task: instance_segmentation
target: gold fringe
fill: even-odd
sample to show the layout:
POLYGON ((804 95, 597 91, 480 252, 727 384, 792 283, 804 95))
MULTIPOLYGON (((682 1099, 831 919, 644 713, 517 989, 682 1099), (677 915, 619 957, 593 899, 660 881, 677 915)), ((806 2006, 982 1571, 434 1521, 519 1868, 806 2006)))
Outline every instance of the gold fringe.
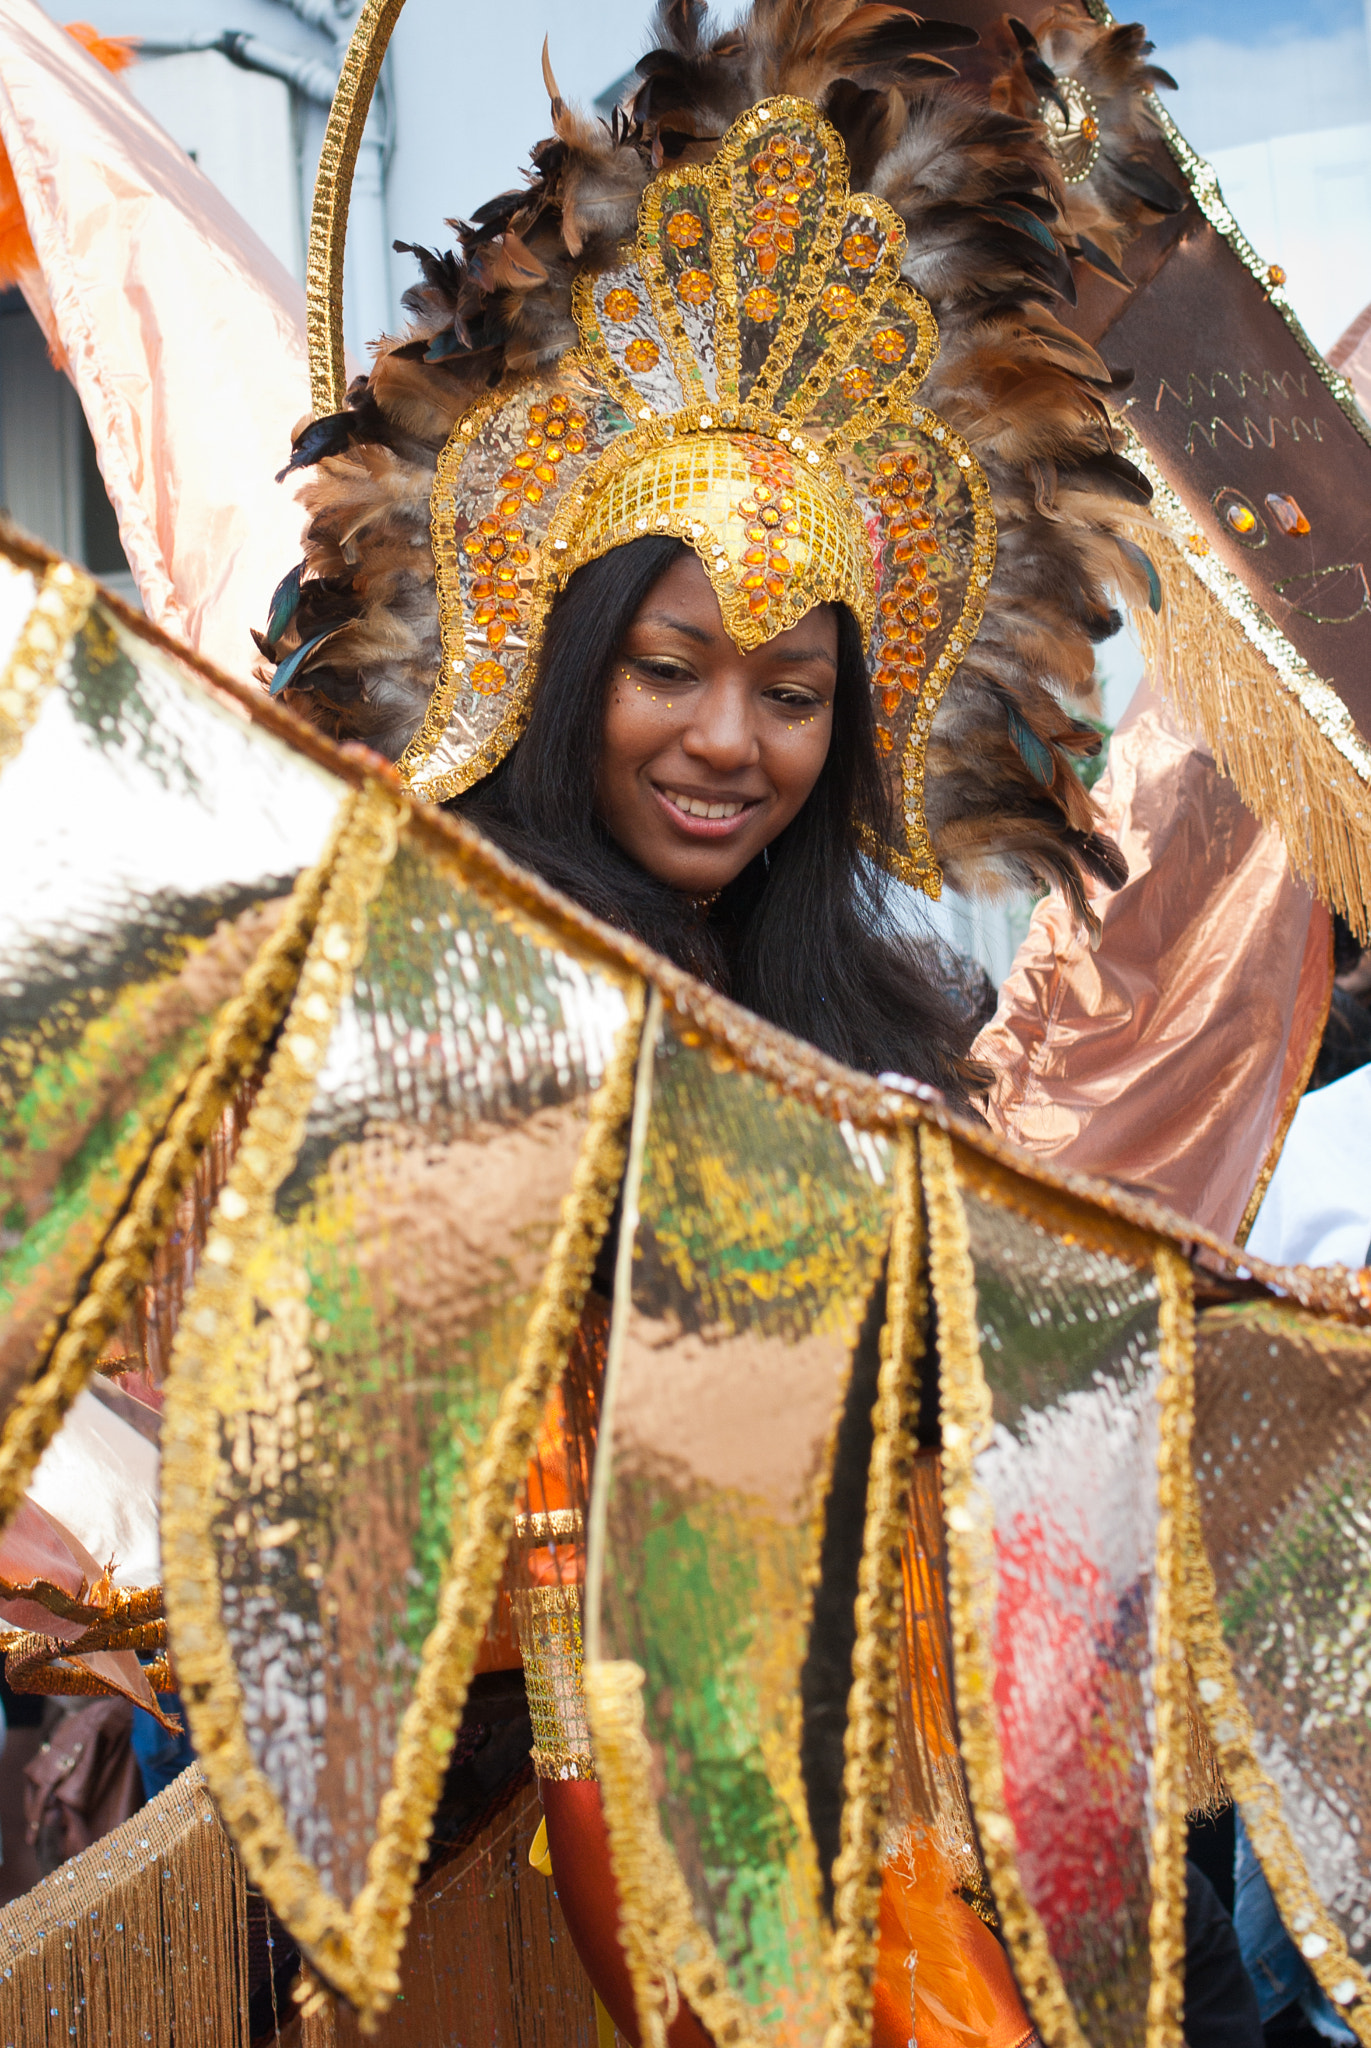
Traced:
POLYGON ((1154 1256, 1159 1289, 1160 1417, 1158 1457, 1158 1516, 1154 1622, 1155 1648, 1152 1673, 1154 1724, 1153 1763, 1152 1899, 1149 1924, 1151 1970, 1146 2027, 1147 2048, 1181 2048, 1185 1935, 1187 1766, 1189 1751, 1186 1711, 1189 1691, 1184 1632, 1183 1505, 1189 1470, 1193 1416, 1194 1334, 1193 1284, 1188 1264, 1170 1245, 1159 1245, 1154 1256))
POLYGON ((1188 1469, 1181 1506, 1185 1616, 1191 1672, 1217 1757, 1286 1927, 1292 1932, 1317 1979, 1364 2048, 1371 2048, 1371 1976, 1351 1955, 1342 1934, 1314 1888, 1293 1835, 1283 1815, 1280 1794, 1257 1760, 1253 1723, 1235 1679, 1218 1612, 1215 1583, 1202 1532, 1198 1494, 1188 1469))
POLYGON ((243 1872, 209 1801, 199 1767, 194 1764, 134 1817, 0 1911, 0 2048, 68 2048, 101 2042, 113 2048, 248 2048, 246 1899, 243 1872))
POLYGON ((317 1074, 366 938, 367 910, 393 858, 406 808, 386 786, 372 783, 349 797, 327 888, 288 1016, 219 1204, 177 1335, 163 1416, 161 1536, 165 1599, 187 1713, 204 1773, 245 1863, 301 1946, 358 2004, 365 2001, 365 1982, 352 1966, 349 1918, 298 1850, 275 1796, 253 1759, 244 1728, 240 1685, 223 1627, 212 1532, 220 1418, 211 1391, 231 1368, 231 1350, 249 1311, 240 1274, 268 1222, 276 1191, 298 1154, 317 1074))
POLYGON ((72 642, 86 620, 96 594, 95 581, 67 562, 49 563, 40 580, 36 599, 0 678, 0 769, 19 753, 26 735, 54 683, 72 642))
POLYGON ((894 1756, 903 1613, 903 1544, 914 1464, 926 1295, 921 1264, 922 1227, 916 1134, 908 1127, 895 1139, 895 1205, 865 1526, 856 1609, 857 1632, 845 1743, 844 1799, 841 1845, 834 1871, 834 1937, 828 1962, 834 2018, 826 2034, 826 2048, 864 2048, 871 2035, 882 1851, 894 1756))
POLYGON ((281 917, 221 1015, 198 1066, 150 1156, 125 1211, 112 1228, 95 1271, 37 1375, 15 1400, 0 1431, 0 1527, 11 1518, 38 1462, 93 1370, 100 1352, 130 1310, 138 1290, 149 1277, 158 1248, 175 1219, 179 1203, 236 1090, 259 1059, 294 991, 345 824, 361 797, 348 794, 321 860, 299 876, 281 917))
POLYGON ((1038 1914, 1026 1896, 1018 1871, 1013 1824, 1005 1806, 1002 1760, 993 1709, 993 1652, 994 1556, 992 1508, 975 1479, 974 1460, 992 1431, 992 1405, 980 1358, 976 1291, 967 1221, 959 1189, 952 1140, 926 1124, 919 1129, 919 1146, 927 1220, 930 1280, 937 1309, 943 1416, 943 1483, 954 1663, 962 1758, 994 1901, 1019 1986, 1048 2048, 1088 2048, 1038 1914))
POLYGON ((1330 907, 1344 915, 1365 946, 1371 939, 1371 754, 1337 693, 1309 669, 1235 576, 1217 560, 1141 443, 1131 435, 1126 452, 1153 482, 1155 524, 1135 524, 1135 538, 1154 561, 1162 586, 1162 610, 1132 613, 1147 664, 1158 684, 1201 733, 1253 814, 1283 837, 1292 867, 1330 907))

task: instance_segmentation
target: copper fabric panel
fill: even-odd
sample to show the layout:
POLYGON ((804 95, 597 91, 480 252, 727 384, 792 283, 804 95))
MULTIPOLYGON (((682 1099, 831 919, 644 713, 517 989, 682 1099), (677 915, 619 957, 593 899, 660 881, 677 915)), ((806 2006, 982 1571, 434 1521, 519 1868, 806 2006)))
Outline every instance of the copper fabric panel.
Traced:
POLYGON ((1367 1838, 1371 1775, 1367 1730, 1371 1704, 1371 1332, 1337 1327, 1274 1302, 1212 1309, 1200 1322, 1196 1367, 1195 1468, 1205 1543, 1214 1570, 1220 1620, 1238 1688, 1254 1724, 1256 1760, 1280 1792, 1283 1814, 1317 1893, 1362 1967, 1371 1966, 1371 1843, 1367 1838))
POLYGON ((1185 732, 1166 703, 1144 684, 1111 742, 1109 769, 1098 790, 1106 831, 1118 841, 1130 866, 1127 885, 1094 899, 1104 931, 1094 952, 1056 893, 1039 904, 991 1022, 976 1040, 975 1055, 997 1070, 988 1110, 993 1127, 1044 1163, 1108 1178, 1155 1195, 1209 1229, 1230 1237, 1237 1231, 1256 1183, 1305 1079, 1325 1020, 1333 980, 1328 913, 1291 874, 1280 837, 1261 828, 1201 743, 1185 732))
MULTIPOLYGON (((1004 1769, 1004 1817, 1011 1827, 1021 1881, 1090 2048, 1144 2043, 1150 1971, 1151 1681, 1154 1579, 1158 1525, 1158 1288, 1152 1266, 1085 1245, 986 1199, 962 1185, 975 1276, 981 1362, 991 1397, 993 1428, 974 1460, 974 1480, 993 1517, 995 1580, 993 1599, 994 1715, 1004 1769)), ((983 1811, 977 1817, 983 1833, 1003 1824, 983 1811)))
POLYGON ((818 1861, 800 1766, 801 1686, 828 1471, 855 1338, 877 1280, 890 1228, 893 1162, 888 1144, 834 1124, 761 1080, 687 1043, 669 1023, 658 1044, 635 1248, 630 1319, 612 1406, 612 1469, 597 1468, 596 1489, 608 1491, 599 1655, 634 1662, 645 1672, 645 1727, 656 1766, 661 1828, 682 1869, 696 1918, 716 1947, 725 1979, 766 2041, 818 2047, 830 2018, 818 1861))
MULTIPOLYGON (((215 1534, 224 1626, 239 1676, 250 1751, 276 1793, 295 1839, 335 1897, 350 1904, 361 1888, 399 1733, 464 1514, 471 1474, 519 1351, 584 1133, 586 1104, 626 1014, 622 991, 497 911, 418 851, 402 845, 371 911, 366 948, 351 994, 340 1010, 296 1162, 279 1189, 272 1224, 248 1266, 256 1329, 221 1381, 215 1534)), ((246 1144, 271 1142, 250 1125, 246 1144)))
POLYGON ((11 882, 0 905, 0 1112, 7 1128, 0 1160, 0 1208, 6 1231, 0 1256, 0 1411, 31 1373, 200 1056, 224 1003, 236 994, 299 872, 322 855, 344 786, 215 700, 199 678, 95 608, 0 782, 0 869, 11 882))

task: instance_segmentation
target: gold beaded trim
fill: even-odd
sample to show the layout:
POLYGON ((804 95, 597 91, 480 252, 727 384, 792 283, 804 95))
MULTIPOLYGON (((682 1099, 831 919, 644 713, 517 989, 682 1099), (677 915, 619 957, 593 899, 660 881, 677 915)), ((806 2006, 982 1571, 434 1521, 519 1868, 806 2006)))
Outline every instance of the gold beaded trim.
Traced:
POLYGON ((1149 1923, 1151 1967, 1146 2025, 1146 2048, 1181 2048, 1184 1989, 1187 1806, 1190 1692, 1184 1624, 1185 1612, 1184 1499, 1189 1481, 1194 1400, 1194 1308, 1192 1275, 1184 1258, 1170 1245, 1158 1244, 1153 1254, 1159 1289, 1159 1349, 1158 1522, 1154 1603, 1153 1710, 1153 1825, 1151 1841, 1152 1902, 1149 1923))
POLYGON ((847 1721, 841 1844, 834 1870, 834 1936, 828 1962, 834 2018, 824 2048, 867 2048, 871 2037, 877 1925, 882 1879, 882 1853, 891 1779, 903 1604, 902 1544, 915 1456, 926 1297, 921 1260, 922 1223, 916 1135, 911 1127, 898 1133, 893 1161, 895 1202, 890 1255, 886 1321, 883 1327, 863 1549, 856 1607, 857 1632, 847 1721))
POLYGON ((97 593, 94 581, 67 562, 54 562, 46 568, 39 584, 36 598, 0 678, 0 769, 18 753, 46 695, 56 683, 61 664, 87 616, 97 593))
POLYGON ((662 1834, 652 1787, 652 1758, 644 1727, 642 1691, 646 1676, 636 1663, 615 1661, 586 1666, 586 1695, 620 1909, 619 1931, 628 1965, 643 2048, 666 2048, 666 2032, 684 1996, 719 2048, 767 2048, 744 2004, 730 1989, 715 1946, 699 1924, 680 1867, 662 1834))
POLYGON ((89 1282, 35 1378, 16 1398, 0 1430, 0 1527, 14 1514, 37 1464, 95 1367, 99 1354, 132 1305, 137 1289, 148 1279, 155 1253, 174 1221, 178 1203, 235 1090, 255 1066, 292 997, 342 836, 356 799, 349 795, 342 805, 328 845, 317 865, 301 873, 280 919, 245 975, 239 993, 226 1004, 200 1061, 146 1163, 128 1205, 111 1230, 89 1282))
POLYGON ((937 1310, 942 1405, 944 1518, 948 1534, 949 1601, 961 1754, 986 1869, 1018 1984, 1048 2048, 1088 2048, 1039 1916, 1025 1894, 1019 1874, 1013 1824, 1006 1809, 1001 1755, 993 1708, 993 1616, 995 1573, 993 1507, 975 1477, 975 1459, 993 1431, 992 1400, 980 1359, 976 1291, 967 1220, 959 1189, 952 1139, 926 1124, 918 1133, 928 1233, 930 1282, 937 1310))
POLYGON ((1315 1889, 1298 1846, 1283 1813, 1280 1793, 1258 1761, 1253 1721, 1238 1686, 1220 1620, 1214 1576, 1203 1539, 1199 1500, 1192 1473, 1187 1472, 1179 1514, 1185 1570, 1183 1585, 1190 1668, 1199 1702, 1226 1784, 1238 1807, 1283 1921, 1319 1983, 1364 2048, 1371 2048, 1371 1974, 1351 1955, 1341 1931, 1315 1889))
POLYGON ((369 2018, 383 2010, 399 1988, 398 1961, 437 1798, 509 1542, 515 1502, 548 1393, 562 1370, 623 1169, 623 1140, 643 1010, 641 983, 627 981, 628 1017, 589 1109, 586 1134, 520 1353, 472 1479, 470 1498, 412 1698, 401 1723, 390 1785, 381 1802, 364 1885, 349 1911, 329 1892, 295 1842, 276 1796, 252 1757, 243 1724, 241 1689, 223 1624, 211 1529, 219 1446, 216 1390, 233 1371, 235 1339, 250 1311, 245 1275, 280 1185, 299 1152, 317 1075, 366 939, 368 905, 383 884, 407 811, 384 785, 369 784, 359 793, 296 996, 219 1206, 196 1287, 182 1317, 163 1420, 163 1555, 168 1607, 187 1709, 206 1777, 248 1868, 324 1979, 369 2018))

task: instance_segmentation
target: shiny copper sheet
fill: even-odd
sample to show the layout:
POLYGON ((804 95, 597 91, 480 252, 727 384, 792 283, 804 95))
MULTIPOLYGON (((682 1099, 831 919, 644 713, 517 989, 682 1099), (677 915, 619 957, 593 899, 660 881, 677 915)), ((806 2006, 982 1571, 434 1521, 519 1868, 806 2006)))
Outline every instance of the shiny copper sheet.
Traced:
MULTIPOLYGON (((995 1582, 993 1592, 994 1716, 1004 1768, 1004 1802, 1023 1886, 1091 2048, 1144 2042, 1149 1979, 1152 1612, 1158 1517, 1158 1287, 1150 1262, 1087 1246, 963 1187, 977 1294, 981 1362, 992 1399, 993 1428, 974 1459, 974 1482, 993 1520, 995 1582)), ((982 1809, 976 1817, 983 1833, 1000 1822, 982 1809)))
POLYGON ((0 1165, 0 1412, 31 1374, 206 1045, 216 1018, 254 960, 300 870, 322 855, 343 792, 340 783, 217 701, 194 674, 96 608, 0 782, 0 870, 9 880, 0 903, 0 1110, 7 1124, 0 1165))
MULTIPOLYGON (((1371 1740, 1371 1335, 1327 1324, 1280 1304, 1263 1303, 1211 1310, 1201 1321, 1197 1354, 1195 1464, 1205 1542, 1214 1572, 1223 1633, 1240 1695, 1254 1723, 1256 1760, 1280 1792, 1284 1816, 1317 1894, 1363 1968, 1371 1962, 1371 1740)), ((1297 1927, 1312 1961, 1324 1937, 1297 1927)))
MULTIPOLYGON (((221 1416, 214 1540, 224 1622, 240 1682, 250 1751, 278 1797, 292 1833, 330 1891, 349 1904, 361 1888, 398 1737, 464 1514, 471 1474, 519 1350, 584 1132, 585 1106, 626 1014, 622 990, 500 915, 417 850, 402 845, 370 914, 366 953, 336 1023, 299 1154, 277 1195, 273 1221, 248 1268, 255 1327, 215 1389, 221 1416)), ((250 1125, 246 1144, 269 1142, 250 1125)))
POLYGON ((1202 745, 1183 730, 1171 708, 1143 686, 1111 743, 1109 772, 1098 790, 1106 828, 1124 850, 1131 876, 1123 889, 1095 899, 1104 929, 1094 952, 1055 893, 1041 902, 1003 990, 997 1015, 976 1040, 975 1053, 998 1071, 988 1110, 994 1127, 1048 1166, 1101 1175, 1155 1195, 1211 1230, 1231 1238, 1304 1080, 1326 1016, 1332 976, 1328 913, 1292 875, 1279 835, 1262 829, 1202 745))
POLYGON ((634 1263, 625 1350, 612 1397, 612 1461, 601 1451, 595 1486, 608 1492, 599 1655, 636 1662, 645 1672, 645 1726, 657 1768, 660 1823, 685 1877, 696 1917, 716 1946, 725 1976, 765 2040, 786 2045, 821 2041, 828 2019, 827 1926, 800 1762, 801 1684, 827 1476, 854 1340, 880 1270, 892 1210, 891 1159, 886 1139, 861 1136, 686 1042, 668 1025, 658 1047, 634 1263))

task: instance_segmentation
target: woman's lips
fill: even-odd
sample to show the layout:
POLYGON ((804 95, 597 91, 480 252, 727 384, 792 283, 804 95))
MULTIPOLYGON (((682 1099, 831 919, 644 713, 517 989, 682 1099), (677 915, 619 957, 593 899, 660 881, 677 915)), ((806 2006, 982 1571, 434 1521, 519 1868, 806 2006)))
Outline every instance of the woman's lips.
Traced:
POLYGON ((690 837, 705 839, 718 839, 730 836, 742 828, 761 805, 761 799, 720 798, 714 799, 695 797, 652 784, 653 794, 672 823, 690 837))

